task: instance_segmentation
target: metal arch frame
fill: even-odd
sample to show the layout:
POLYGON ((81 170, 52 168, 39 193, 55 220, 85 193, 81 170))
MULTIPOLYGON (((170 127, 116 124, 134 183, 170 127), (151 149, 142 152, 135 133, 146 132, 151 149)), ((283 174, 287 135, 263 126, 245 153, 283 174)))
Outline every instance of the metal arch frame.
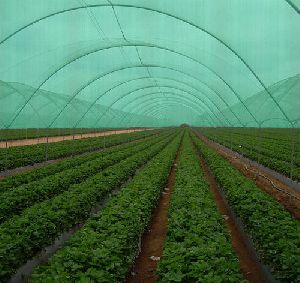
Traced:
MULTIPOLYGON (((172 105, 180 106, 184 106, 185 108, 189 108, 191 112, 192 111, 196 113, 197 116, 198 114, 194 108, 182 102, 182 100, 177 99, 175 102, 173 97, 173 100, 168 100, 168 102, 163 105, 158 105, 157 103, 153 106, 159 106, 166 107, 166 106, 171 104, 172 101, 172 105)), ((143 116, 148 119, 165 120, 169 120, 167 119, 163 119, 161 118, 159 119, 156 117, 145 115, 143 116)), ((130 113, 130 116, 126 118, 128 118, 130 119, 129 122, 130 122, 138 115, 134 113, 130 113)), ((122 121, 121 119, 120 124, 125 121, 123 120, 122 121)), ((96 123, 95 126, 97 125, 96 123)))
MULTIPOLYGON (((163 114, 160 112, 163 111, 165 109, 166 111, 170 109, 170 106, 174 108, 174 106, 177 107, 177 104, 171 105, 173 104, 170 104, 165 107, 153 108, 153 107, 149 109, 148 113, 152 116, 150 117, 154 117, 154 119, 160 120, 159 117, 161 117, 163 114)), ((175 123, 171 121, 171 119, 166 119, 166 121, 170 120, 170 122, 175 124, 175 123)), ((142 124, 139 124, 139 126, 142 126, 142 124)), ((210 125, 212 124, 210 123, 209 123, 210 125)))
POLYGON ((289 6, 290 5, 299 15, 300 13, 300 9, 297 7, 299 6, 297 6, 290 0, 285 0, 289 6))
MULTIPOLYGON (((10 84, 6 82, 3 82, 6 86, 13 90, 18 94, 24 98, 24 100, 26 100, 25 96, 17 89, 13 86, 10 84)), ((30 103, 29 103, 32 108, 40 119, 45 126, 46 126, 46 124, 42 118, 40 116, 38 112, 39 111, 36 111, 35 107, 30 103)), ((8 128, 3 122, 4 128, 8 128)), ((47 97, 46 97, 50 102, 51 100, 51 99, 47 97)), ((56 105, 58 105, 55 102, 53 103, 56 105)), ((42 96, 44 95, 40 94, 38 95, 42 95, 42 96)), ((0 99, 4 99, 2 98, 0 98, 0 99)))
MULTIPOLYGON (((180 97, 175 97, 169 96, 159 101, 168 102, 179 102, 177 103, 181 106, 184 105, 194 109, 195 114, 199 117, 199 115, 197 109, 193 108, 193 103, 185 99, 183 99, 180 97)), ((154 105, 161 105, 163 104, 158 104, 157 100, 160 98, 158 98, 150 100, 146 101, 144 101, 141 105, 144 107, 139 109, 141 112, 142 110, 146 111, 147 109, 147 107, 154 105)), ((139 115, 140 115, 140 112, 138 113, 133 113, 139 115)), ((122 119, 123 122, 126 118, 126 116, 124 120, 122 119)))
MULTIPOLYGON (((177 70, 177 69, 161 65, 135 65, 131 66, 128 66, 112 70, 109 71, 96 76, 87 83, 80 87, 71 98, 60 111, 54 119, 50 124, 49 127, 51 127, 51 126, 61 114, 76 96, 84 89, 93 83, 102 78, 115 72, 116 72, 127 69, 134 68, 149 68, 153 67, 158 68, 164 69, 163 68, 174 71, 179 72, 193 78, 194 79, 203 84, 218 96, 225 104, 225 105, 229 107, 228 109, 236 116, 227 103, 222 99, 221 95, 206 83, 187 73, 182 71, 177 70)), ((100 96, 96 99, 88 110, 90 110, 93 105, 94 104, 103 96, 109 91, 113 89, 113 88, 107 91, 100 96)), ((215 105, 213 101, 201 91, 208 100, 215 105)), ((240 120, 238 120, 241 124, 242 124, 240 120)), ((119 86, 118 84, 116 87, 119 86)))
MULTIPOLYGON (((204 94, 202 90, 200 90, 197 88, 185 82, 175 79, 169 77, 155 76, 154 77, 158 80, 166 80, 173 81, 179 84, 182 84, 196 91, 204 94)), ((205 95, 204 97, 208 99, 208 101, 214 105, 214 107, 216 107, 220 114, 221 113, 223 115, 226 120, 228 120, 227 119, 223 113, 223 110, 219 109, 219 107, 214 101, 209 99, 208 96, 205 95)), ((132 80, 127 81, 127 82, 141 80, 145 79, 142 76, 141 78, 137 78, 132 80)), ((132 101, 122 107, 126 108, 129 104, 133 102, 134 101, 132 101)), ((213 91, 212 89, 213 93, 216 93, 213 91)), ((122 96, 121 99, 123 98, 122 96)))
MULTIPOLYGON (((19 92, 19 90, 9 84, 9 83, 2 81, 5 85, 7 87, 11 89, 12 91, 12 93, 10 93, 0 98, 0 100, 1 100, 10 95, 14 93, 17 93, 18 94, 25 99, 26 99, 23 94, 19 92)), ((5 128, 7 129, 8 127, 3 123, 5 122, 1 122, 4 127, 5 128)), ((32 104, 30 102, 30 106, 34 109, 35 112, 35 110, 32 104)), ((44 122, 42 119, 41 120, 44 122)))
MULTIPOLYGON (((128 45, 122 45, 110 46, 98 49, 85 53, 70 61, 66 63, 50 75, 44 82, 45 82, 52 76, 60 70, 66 66, 79 59, 93 53, 113 48, 118 48, 122 46, 127 46, 133 47, 137 45, 132 45, 126 44, 128 45)), ((151 66, 155 67, 164 68, 183 73, 186 75, 191 77, 205 85, 217 95, 226 105, 231 112, 237 117, 228 104, 223 100, 221 95, 220 95, 213 89, 207 84, 193 76, 185 72, 180 71, 176 69, 158 65, 136 65, 136 67, 143 67, 147 68, 151 66)), ((84 89, 92 83, 105 76, 114 72, 114 70, 109 72, 108 72, 96 77, 92 79, 86 84, 80 87, 78 91, 75 92, 75 93, 67 103, 61 110, 49 126, 50 127, 60 115, 64 110, 76 96, 78 94, 84 89)), ((122 68, 115 70, 117 71, 122 70, 131 67, 124 67, 122 68)), ((31 96, 29 100, 32 98, 39 88, 31 95, 31 96)), ((249 114, 253 116, 251 112, 249 111, 248 110, 249 114)), ((210 100, 208 95, 204 97, 206 97, 210 100)), ((147 47, 147 45, 140 45, 143 46, 147 47)), ((238 121, 243 125, 240 120, 238 121)), ((198 64, 202 65, 201 63, 198 64)))
MULTIPOLYGON (((140 97, 134 98, 122 108, 123 112, 126 107, 134 102, 139 99, 144 98, 151 95, 158 94, 160 94, 157 92, 152 92, 150 93, 143 94, 138 96, 140 97)), ((231 124, 227 118, 225 116, 220 109, 218 109, 220 114, 222 114, 225 119, 229 125, 230 124, 231 124)), ((181 89, 175 88, 172 86, 166 86, 162 85, 161 87, 163 88, 166 87, 171 89, 175 89, 181 91, 181 89)), ((190 95, 198 100, 199 100, 197 96, 192 94, 193 93, 187 93, 190 95)), ((128 110, 126 111, 125 112, 124 117, 130 113, 132 113, 128 110)), ((127 95, 124 95, 118 99, 118 101, 126 97, 127 95)), ((129 95, 133 94, 136 91, 132 91, 129 95)), ((171 93, 169 92, 163 92, 163 94, 167 93, 171 93)), ((175 93, 173 93, 177 95, 179 94, 175 93)), ((154 86, 153 86, 154 88, 156 87, 154 86)), ((203 115, 205 113, 204 111, 203 115)), ((216 114, 213 115, 216 116, 216 114)), ((220 121, 219 118, 218 120, 220 121)), ((195 102, 194 100, 193 102, 195 102)), ((139 89, 138 90, 139 92, 139 89)))
MULTIPOLYGON (((137 98, 136 99, 136 100, 144 98, 148 96, 161 95, 164 100, 164 98, 168 99, 171 98, 170 94, 171 94, 175 97, 177 97, 183 100, 184 101, 192 103, 190 104, 195 104, 198 110, 201 110, 201 114, 203 110, 194 100, 189 100, 189 99, 183 96, 182 96, 178 93, 177 93, 170 91, 169 91, 161 93, 155 92, 148 93, 144 95, 137 98)), ((154 97, 149 97, 141 102, 140 103, 139 105, 150 100, 156 100, 160 98, 162 98, 158 96, 154 97)), ((131 113, 138 114, 144 109, 138 108, 140 109, 136 109, 140 112, 130 112, 131 113)), ((129 113, 128 111, 125 115, 129 113)))
MULTIPOLYGON (((255 119, 254 115, 252 113, 244 103, 241 98, 228 82, 221 76, 218 73, 208 66, 199 61, 194 58, 187 55, 165 47, 151 44, 143 44, 139 43, 137 44, 131 44, 119 45, 110 47, 111 48, 134 47, 142 47, 155 48, 173 53, 181 56, 191 60, 195 62, 211 72, 229 88, 231 92, 235 95, 238 100, 245 108, 253 118, 254 119, 255 119)), ((197 80, 203 84, 217 95, 239 122, 243 127, 243 124, 236 114, 233 111, 228 103, 222 97, 219 93, 206 83, 205 82, 200 80, 193 77, 193 78, 197 80)), ((77 92, 76 91, 74 97, 87 87, 98 80, 99 79, 103 77, 99 76, 101 77, 96 76, 95 78, 90 80, 87 84, 83 85, 77 92)), ((109 49, 109 47, 108 48, 106 47, 105 49, 101 49, 94 51, 96 52, 104 50, 109 49)), ((145 65, 143 64, 144 67, 148 69, 152 65, 145 65)), ((87 55, 89 55, 88 54, 81 56, 83 57, 87 55)), ((154 66, 159 67, 159 64, 154 66)), ((153 79, 152 77, 149 79, 153 79)), ((63 108, 62 111, 64 110, 63 108)))
MULTIPOLYGON (((200 65, 211 72, 229 88, 231 92, 235 95, 238 100, 245 108, 254 119, 255 119, 254 115, 252 113, 245 104, 240 96, 227 81, 214 70, 212 68, 198 60, 190 56, 177 51, 169 48, 157 45, 152 44, 148 45, 145 45, 141 47, 155 48, 173 53, 189 59, 196 63, 200 65)), ((223 100, 220 95, 220 98, 226 105, 237 119, 242 126, 243 124, 239 119, 237 115, 231 110, 231 108, 228 103, 224 100, 223 100)), ((205 85, 211 89, 211 88, 207 84, 205 85)), ((215 90, 212 91, 216 92, 215 90)))
MULTIPOLYGON (((144 100, 143 103, 140 104, 143 105, 143 107, 138 110, 139 112, 134 113, 134 114, 141 115, 140 111, 146 111, 145 110, 145 108, 150 105, 155 104, 159 104, 154 100, 160 99, 160 101, 164 101, 164 100, 168 102, 169 101, 175 101, 175 100, 179 102, 183 98, 179 96, 179 98, 170 96, 167 97, 159 98, 158 97, 150 99, 144 100), (144 106, 143 104, 147 103, 144 106)), ((123 122, 125 122, 129 115, 126 115, 121 118, 122 123, 123 122)), ((189 102, 190 101, 185 99, 181 101, 189 102)), ((200 117, 202 117, 198 114, 197 112, 197 116, 200 117)), ((214 122, 211 118, 210 116, 210 119, 214 122)), ((132 120, 127 120, 130 121, 132 120)), ((130 117, 129 119, 131 119, 130 117)))
MULTIPOLYGON (((42 84, 43 84, 51 77, 66 66, 79 59, 89 55, 97 52, 114 48, 131 47, 138 47, 136 46, 142 47, 155 48, 171 52, 189 59, 195 62, 209 70, 223 82, 230 89, 240 102, 254 119, 256 118, 254 116, 244 103, 240 97, 232 87, 225 81, 223 77, 222 77, 211 68, 190 56, 183 54, 171 49, 153 45, 142 44, 138 44, 133 44, 115 45, 102 48, 91 51, 81 55, 65 64, 49 76, 42 84)), ((104 73, 103 75, 97 76, 92 79, 87 83, 80 87, 73 95, 68 103, 61 110, 58 116, 59 116, 73 99, 84 89, 104 76, 110 73, 104 73)), ((204 84, 218 96, 227 107, 230 111, 237 119, 243 127, 243 123, 239 119, 237 115, 233 112, 231 108, 228 104, 222 97, 219 93, 206 83, 198 79, 197 80, 203 84, 204 84)), ((151 65, 143 65, 142 66, 148 69, 151 65)), ((158 67, 160 65, 152 65, 158 67)), ((42 86, 40 85, 38 89, 42 86)), ((34 93, 31 95, 34 96, 34 93)), ((173 69, 177 71, 179 70, 173 69)), ((51 122, 54 123, 55 121, 51 122)))
POLYGON ((295 123, 295 121, 289 122, 291 121, 281 118, 270 118, 268 119, 262 120, 260 123, 260 127, 266 122, 273 120, 278 120, 288 122, 293 128, 293 124, 295 123))
MULTIPOLYGON (((161 111, 164 109, 170 109, 169 104, 170 103, 166 103, 163 105, 157 105, 157 104, 153 106, 149 109, 146 112, 145 110, 145 114, 148 116, 149 115, 156 114, 156 112, 161 111)), ((208 120, 206 116, 204 119, 208 122, 209 125, 213 126, 209 120, 208 120)), ((158 116, 149 116, 152 117, 156 118, 158 116)), ((175 104, 173 103, 170 105, 172 106, 175 104)), ((177 106, 177 102, 175 105, 177 106)), ((178 106, 180 106, 179 104, 178 106)))
MULTIPOLYGON (((60 14, 68 12, 85 8, 106 7, 114 7, 131 8, 144 10, 170 17, 189 25, 205 33, 216 40, 225 47, 233 54, 245 65, 260 84, 265 90, 277 106, 287 120, 291 122, 290 120, 279 104, 274 98, 260 78, 245 59, 227 43, 219 37, 206 29, 194 23, 175 15, 152 8, 139 6, 135 5, 121 4, 113 4, 109 2, 111 4, 98 4, 81 6, 73 8, 63 10, 47 15, 36 20, 20 28, 16 31, 5 38, 0 42, 0 45, 13 36, 22 30, 32 25, 50 17, 60 14)), ((16 116, 10 124, 11 125, 25 106, 19 110, 16 116)), ((290 4, 289 2, 286 3, 290 4)))
MULTIPOLYGON (((55 99, 53 99, 49 96, 48 96, 43 93, 39 93, 38 95, 43 97, 47 100, 51 102, 57 107, 58 107, 58 104, 57 104, 55 99)), ((9 83, 2 81, 7 87, 13 89, 14 91, 25 99, 26 99, 22 93, 17 89, 14 87, 9 83)), ((31 103, 29 103, 30 105, 33 109, 37 115, 41 120, 44 124, 46 126, 45 122, 43 120, 39 114, 39 113, 34 107, 31 103)), ((44 107, 45 107, 46 104, 44 104, 40 109, 44 107)), ((5 97, 1 97, 0 100, 4 98, 5 97)), ((48 92, 50 91, 46 91, 44 92, 48 92)), ((6 127, 4 123, 3 125, 6 127)), ((23 83, 22 85, 24 85, 23 83)), ((42 91, 44 91, 43 89, 42 91)), ((10 95, 9 93, 8 95, 10 95)), ((62 99, 61 97, 60 99, 62 99)))
MULTIPOLYGON (((138 116, 142 116, 148 119, 153 119, 153 117, 152 117, 138 113, 125 113, 129 115, 125 117, 123 115, 121 122, 121 123, 124 122, 124 118, 129 119, 130 122, 134 117, 138 116)), ((183 97, 176 98, 169 97, 169 101, 168 99, 167 102, 170 102, 170 99, 172 102, 172 98, 174 102, 175 98, 178 103, 180 100, 181 102, 183 101, 179 99, 183 97)), ((189 106, 192 110, 194 113, 196 110, 194 108, 192 109, 191 106, 189 106)), ((208 116, 212 121, 214 123, 215 123, 213 119, 209 116, 208 116)), ((196 112, 196 115, 200 117, 198 112, 196 112)), ((116 118, 116 116, 115 115, 112 119, 116 118)), ((155 103, 155 105, 161 105, 156 103, 155 103)), ((188 100, 186 101, 190 103, 190 101, 188 100)), ((95 128, 97 125, 99 124, 95 124, 95 128)), ((164 104, 160 106, 162 106, 167 103, 164 103, 164 104)), ((111 119, 109 122, 110 123, 111 119)), ((211 122, 209 123, 211 124, 211 122)))
MULTIPOLYGON (((61 98, 59 94, 58 97, 54 99, 55 98, 51 98, 51 96, 43 94, 37 94, 44 97, 53 103, 55 107, 56 106, 58 109, 58 103, 57 105, 56 101, 59 100, 65 101, 62 97, 61 98)), ((45 107, 48 105, 46 104, 43 105, 43 106, 39 108, 39 112, 40 111, 45 107)), ((54 92, 46 91, 52 93, 54 92)), ((56 94, 55 92, 54 94, 56 94)))
MULTIPOLYGON (((190 109, 191 111, 195 112, 195 113, 199 118, 199 115, 196 110, 192 107, 182 102, 182 100, 174 98, 170 99, 172 100, 168 100, 162 105, 157 104, 157 102, 152 102, 148 103, 143 107, 151 107, 145 111, 152 109, 156 106, 163 106, 174 105, 174 104, 179 106, 181 107, 183 106, 190 109)), ((146 115, 149 117, 153 117, 154 116, 149 116, 149 114, 146 115)), ((125 122, 122 119, 121 124, 125 122)), ((126 122, 130 123, 132 121, 130 120, 126 122)), ((132 118, 133 117, 129 118, 132 119, 132 118)), ((160 120, 162 120, 161 118, 160 120)))
MULTIPOLYGON (((146 119, 142 121, 146 121, 145 120, 148 122, 151 121, 150 125, 152 123, 157 123, 159 128, 159 119, 152 117, 144 115, 141 116, 141 114, 138 118, 138 115, 134 113, 130 113, 130 119, 134 119, 132 118, 138 119, 136 118, 141 119, 141 118, 146 119)), ((111 123, 109 120, 108 123, 111 123)), ((120 124, 119 126, 121 126, 120 124)), ((128 125, 127 126, 128 128, 128 125)))
MULTIPOLYGON (((120 97, 115 101, 109 105, 108 109, 96 120, 96 123, 98 123, 107 112, 114 104, 115 103, 119 100, 136 91, 150 88, 154 88, 157 86, 148 86, 146 87, 141 87, 132 91, 129 92, 120 97)), ((215 116, 218 121, 219 119, 216 115, 210 108, 210 107, 203 102, 200 98, 197 99, 207 108, 209 112, 215 116)), ((190 93, 190 92, 183 89, 181 89, 177 87, 170 86, 164 86, 170 88, 173 88, 189 94, 193 96, 193 93, 190 93)), ((163 85, 160 86, 163 87, 164 87, 163 85)))
MULTIPOLYGON (((105 111, 107 112, 105 112, 98 118, 97 119, 95 123, 95 125, 98 125, 99 121, 103 118, 106 113, 107 113, 112 109, 114 108, 109 108, 105 111)), ((147 88, 156 88, 156 86, 148 86, 147 88)), ((145 87, 141 87, 140 89, 134 91, 142 90, 146 88, 145 87)), ((185 90, 181 90, 176 88, 173 89, 176 89, 182 92, 185 92, 185 90)), ((208 113, 208 115, 212 121, 214 121, 210 115, 208 113)), ((220 121, 217 116, 215 115, 217 121, 219 120, 219 123, 220 121)), ((116 118, 114 117, 109 121, 112 121, 112 119, 116 118)), ((129 114, 129 113, 124 113, 126 114, 124 115, 128 114, 129 114)), ((132 92, 128 93, 131 94, 131 93, 132 92)), ((130 113, 130 114, 132 114, 134 113, 130 113)), ((125 119, 125 116, 124 117, 125 119)))
MULTIPOLYGON (((132 113, 127 113, 130 114, 126 117, 129 119, 132 119, 136 117, 138 119, 145 118, 149 120, 149 119, 151 120, 152 119, 157 120, 157 118, 154 118, 150 116, 145 115, 144 113, 139 115, 140 114, 132 113)), ((120 122, 124 121, 124 115, 123 117, 120 121, 120 122)), ((170 120, 169 118, 165 118, 164 120, 170 120)), ((109 123, 111 122, 109 121, 108 121, 109 123)))
MULTIPOLYGON (((227 105, 229 110, 235 117, 237 117, 228 104, 223 100, 221 95, 216 91, 210 87, 210 86, 199 79, 195 77, 188 73, 169 67, 157 65, 147 65, 148 68, 152 67, 153 68, 157 68, 166 69, 183 74, 193 79, 199 83, 203 84, 214 93, 215 93, 218 98, 225 103, 226 107, 227 105)), ((98 101, 98 100, 110 91, 117 87, 137 79, 133 79, 121 83, 113 87, 106 91, 95 99, 91 105, 86 111, 82 117, 76 122, 75 127, 81 122, 85 116, 89 111, 98 101)), ((146 68, 146 66, 144 65, 137 65, 136 68, 146 68)), ((131 66, 127 67, 118 69, 122 70, 126 69, 131 68, 131 66)), ((103 76, 98 76, 94 81, 95 81, 103 76)), ((210 97, 205 95, 206 98, 210 101, 210 97)), ((241 125, 243 125, 243 123, 237 118, 241 125)), ((110 74, 114 72, 113 70, 110 74)))
MULTIPOLYGON (((121 100, 126 97, 134 93, 134 92, 144 88, 140 88, 127 93, 126 94, 121 96, 112 103, 109 106, 109 108, 113 106, 113 105, 121 100)), ((193 95, 193 93, 188 91, 185 91, 197 99, 208 108, 209 111, 215 116, 216 116, 211 108, 200 98, 196 95, 193 95)), ((212 102, 213 104, 223 116, 229 123, 229 121, 228 120, 219 108, 214 102, 212 102)), ((175 90, 175 87, 171 86, 167 85, 160 85, 160 87, 163 87, 174 88, 175 90)), ((176 89, 180 90, 184 90, 183 89, 179 88, 176 87, 176 89)), ((201 91, 195 90, 201 93, 204 93, 201 91)), ((147 87, 149 86, 145 87, 145 88, 149 88, 147 87)), ((105 115, 105 114, 106 113, 102 114, 105 115)), ((155 87, 157 86, 152 86, 155 87)))
MULTIPOLYGON (((147 115, 152 115, 149 117, 155 117, 153 118, 158 119, 159 112, 165 109, 168 110, 170 110, 170 105, 168 104, 164 105, 156 105, 151 108, 147 111, 147 115)), ((209 120, 208 121, 206 117, 203 119, 208 122, 208 125, 213 126, 209 120)), ((174 105, 177 107, 177 104, 174 105)), ((171 106, 173 106, 172 104, 171 106)))
MULTIPOLYGON (((188 100, 187 101, 194 103, 199 107, 195 101, 187 99, 187 98, 180 96, 180 94, 179 93, 169 92, 165 92, 161 93, 157 92, 151 92, 153 93, 148 93, 145 95, 139 96, 135 101, 141 98, 143 98, 147 96, 156 95, 165 95, 163 98, 170 98, 170 96, 166 97, 166 93, 167 94, 173 94, 173 96, 178 96, 184 100, 184 101, 188 100)), ((121 119, 125 119, 124 120, 131 114, 142 115, 141 113, 137 112, 132 112, 126 111, 121 119)), ((158 99, 158 97, 153 97, 143 100, 143 104, 144 102, 148 102, 149 100, 153 100, 151 101, 158 99)), ((117 117, 115 116, 109 121, 111 122, 117 117)), ((139 111, 144 109, 138 109, 139 111)), ((199 108, 202 110, 204 109, 199 108)), ((201 113, 203 113, 202 111, 201 113)))

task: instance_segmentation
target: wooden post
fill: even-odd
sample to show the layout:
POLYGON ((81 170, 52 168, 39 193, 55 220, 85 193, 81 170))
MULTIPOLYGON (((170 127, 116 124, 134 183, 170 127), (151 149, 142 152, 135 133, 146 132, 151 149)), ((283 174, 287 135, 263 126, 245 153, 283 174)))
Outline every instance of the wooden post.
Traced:
POLYGON ((294 163, 295 153, 295 132, 294 125, 292 124, 291 143, 291 158, 290 167, 291 165, 290 172, 290 177, 292 180, 293 176, 294 163))
POLYGON ((45 158, 47 162, 48 160, 48 127, 46 130, 46 143, 45 147, 46 145, 46 149, 45 158))

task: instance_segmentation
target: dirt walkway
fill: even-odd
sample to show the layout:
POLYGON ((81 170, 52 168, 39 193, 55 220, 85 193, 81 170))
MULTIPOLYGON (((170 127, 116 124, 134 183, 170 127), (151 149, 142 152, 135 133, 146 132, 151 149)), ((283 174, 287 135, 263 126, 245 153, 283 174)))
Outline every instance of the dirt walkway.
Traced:
POLYGON ((219 211, 222 215, 224 217, 227 228, 228 228, 232 244, 233 247, 239 259, 241 270, 246 280, 251 283, 256 283, 267 282, 267 280, 262 278, 265 277, 260 266, 260 264, 253 251, 249 247, 238 226, 235 219, 230 211, 229 205, 225 201, 219 189, 214 177, 210 171, 203 157, 199 154, 199 161, 205 176, 209 184, 211 190, 213 194, 219 211))
MULTIPOLYGON (((107 136, 115 134, 119 134, 135 132, 143 131, 148 130, 153 130, 151 129, 146 128, 142 128, 140 129, 129 129, 123 130, 109 131, 92 133, 80 134, 62 136, 58 136, 48 137, 48 142, 58 142, 66 140, 75 140, 85 138, 98 137, 103 136, 107 136)), ((34 145, 35 144, 47 143, 47 137, 39 137, 41 138, 27 139, 18 140, 2 141, 0 143, 0 148, 6 148, 18 146, 34 145)))
POLYGON ((158 277, 155 273, 157 268, 157 263, 162 255, 163 251, 164 243, 166 236, 167 231, 168 215, 168 209, 170 204, 171 196, 174 184, 177 163, 179 156, 180 149, 179 149, 176 156, 175 160, 168 178, 167 186, 162 193, 159 201, 157 206, 153 212, 152 219, 148 228, 142 237, 141 244, 141 251, 137 258, 135 262, 135 266, 128 275, 126 279, 126 283, 152 283, 157 281, 158 277))
POLYGON ((226 159, 245 176, 255 182, 257 186, 272 196, 288 210, 296 219, 300 220, 300 192, 288 186, 270 174, 263 172, 257 167, 251 163, 245 161, 240 158, 233 153, 232 154, 228 148, 228 150, 224 149, 214 142, 208 139, 200 134, 196 132, 196 135, 204 142, 226 159))

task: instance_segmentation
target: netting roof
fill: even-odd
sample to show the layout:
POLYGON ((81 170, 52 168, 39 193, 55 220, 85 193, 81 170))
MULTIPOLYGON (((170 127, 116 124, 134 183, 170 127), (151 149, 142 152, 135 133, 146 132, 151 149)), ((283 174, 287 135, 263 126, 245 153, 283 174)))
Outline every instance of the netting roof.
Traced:
POLYGON ((186 123, 199 126, 246 126, 281 127, 300 126, 300 0, 104 0, 1 0, 0 8, 0 128, 57 127, 98 127, 165 126, 186 123))

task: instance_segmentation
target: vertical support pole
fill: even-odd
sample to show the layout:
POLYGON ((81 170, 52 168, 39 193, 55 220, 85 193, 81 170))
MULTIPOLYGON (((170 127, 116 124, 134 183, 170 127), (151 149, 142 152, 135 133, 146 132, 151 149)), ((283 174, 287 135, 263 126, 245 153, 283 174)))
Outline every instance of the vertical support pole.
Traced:
MULTIPOLYGON (((253 147, 254 152, 254 156, 256 151, 257 153, 258 143, 258 128, 255 128, 255 149, 256 147, 255 151, 253 147)), ((254 158, 253 158, 254 160, 256 159, 254 158)))
MULTIPOLYGON (((8 129, 4 129, 0 131, 3 132, 3 136, 5 141, 5 145, 6 149, 9 149, 8 148, 8 145, 9 133, 8 129)), ((7 170, 8 164, 7 165, 8 157, 8 151, 6 150, 5 153, 5 161, 6 161, 4 165, 4 171, 7 170)))
POLYGON ((253 127, 254 132, 252 136, 251 134, 251 139, 250 154, 250 160, 252 157, 254 144, 255 132, 255 127, 253 127))
POLYGON ((7 150, 8 146, 8 139, 9 137, 8 132, 7 130, 7 135, 5 138, 5 129, 3 129, 3 134, 5 141, 5 146, 7 150))
POLYGON ((261 124, 259 124, 258 139, 258 162, 260 165, 261 161, 261 156, 262 158, 261 149, 261 124))
POLYGON ((72 145, 72 159, 74 156, 74 148, 75 134, 74 136, 75 129, 73 128, 71 128, 72 134, 71 132, 73 144, 72 145))
MULTIPOLYGON (((89 138, 92 139, 93 135, 92 134, 93 128, 90 128, 90 132, 89 130, 90 134, 89 132, 89 138)), ((93 143, 89 142, 90 146, 90 153, 92 150, 92 144, 93 143)))
POLYGON ((230 148, 232 152, 232 148, 233 136, 232 134, 233 128, 229 128, 230 142, 230 148))
POLYGON ((105 138, 106 140, 106 133, 104 131, 104 140, 103 138, 104 142, 103 148, 105 149, 106 145, 105 141, 106 142, 105 138))
POLYGON ((295 133, 294 124, 292 124, 291 141, 291 154, 290 171, 290 177, 292 180, 293 176, 294 163, 295 155, 295 133))
POLYGON ((46 146, 45 144, 46 149, 45 158, 47 162, 48 160, 48 127, 46 130, 46 146))

